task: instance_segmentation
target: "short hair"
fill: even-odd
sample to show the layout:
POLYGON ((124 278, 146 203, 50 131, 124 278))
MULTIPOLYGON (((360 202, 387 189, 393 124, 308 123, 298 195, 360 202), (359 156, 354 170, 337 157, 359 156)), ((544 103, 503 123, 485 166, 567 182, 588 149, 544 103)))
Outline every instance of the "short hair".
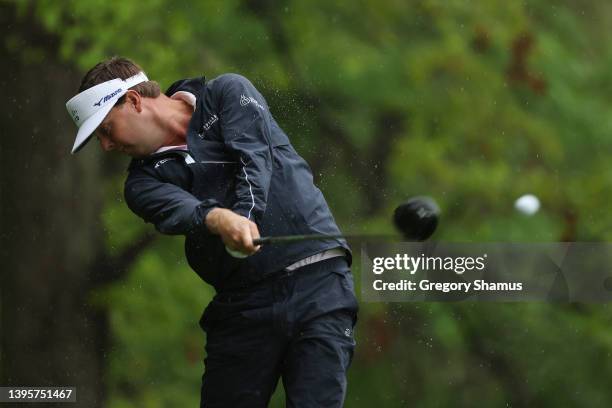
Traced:
MULTIPOLYGON (((79 93, 101 83, 117 78, 126 79, 139 73, 142 69, 139 65, 127 58, 118 56, 114 56, 106 60, 102 61, 97 64, 86 73, 82 80, 78 91, 79 93)), ((161 92, 159 84, 155 81, 150 80, 138 84, 128 89, 136 90, 141 96, 146 97, 155 98, 159 96, 161 92)), ((118 99, 115 106, 119 106, 125 102, 125 94, 118 99)))

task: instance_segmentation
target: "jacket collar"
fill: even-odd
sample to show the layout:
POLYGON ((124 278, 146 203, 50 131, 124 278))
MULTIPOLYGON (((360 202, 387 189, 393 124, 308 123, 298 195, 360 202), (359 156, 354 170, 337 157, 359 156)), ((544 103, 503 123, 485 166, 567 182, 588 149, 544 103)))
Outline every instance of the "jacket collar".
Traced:
POLYGON ((205 83, 205 76, 199 77, 179 80, 174 82, 165 92, 165 95, 169 97, 176 92, 181 91, 186 91, 196 95, 197 98, 201 96, 201 93, 205 83))

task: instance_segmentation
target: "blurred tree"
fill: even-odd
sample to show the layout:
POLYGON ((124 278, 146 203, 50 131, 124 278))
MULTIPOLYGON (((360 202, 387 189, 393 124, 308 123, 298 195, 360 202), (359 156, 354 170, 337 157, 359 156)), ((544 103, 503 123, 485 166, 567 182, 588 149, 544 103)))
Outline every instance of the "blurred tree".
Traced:
POLYGON ((90 303, 91 290, 113 281, 126 271, 135 255, 152 240, 147 234, 113 258, 106 250, 104 229, 99 216, 103 202, 102 189, 101 156, 86 152, 78 157, 71 157, 69 153, 75 129, 66 118, 64 102, 70 98, 78 85, 73 80, 79 75, 74 65, 58 60, 59 37, 49 33, 29 14, 18 20, 15 5, 2 2, 0 9, 2 77, 2 122, 0 190, 1 194, 2 280, 1 374, 0 383, 4 386, 51 386, 72 385, 78 388, 78 407, 102 407, 106 395, 104 383, 109 338, 107 312, 90 303))

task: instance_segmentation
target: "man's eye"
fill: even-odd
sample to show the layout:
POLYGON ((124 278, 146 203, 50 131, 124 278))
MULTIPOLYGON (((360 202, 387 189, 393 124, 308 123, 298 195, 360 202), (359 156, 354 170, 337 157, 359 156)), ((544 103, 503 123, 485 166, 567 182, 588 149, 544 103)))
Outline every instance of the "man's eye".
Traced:
POLYGON ((108 124, 104 124, 99 127, 99 133, 103 135, 104 136, 108 136, 110 132, 110 127, 108 124))

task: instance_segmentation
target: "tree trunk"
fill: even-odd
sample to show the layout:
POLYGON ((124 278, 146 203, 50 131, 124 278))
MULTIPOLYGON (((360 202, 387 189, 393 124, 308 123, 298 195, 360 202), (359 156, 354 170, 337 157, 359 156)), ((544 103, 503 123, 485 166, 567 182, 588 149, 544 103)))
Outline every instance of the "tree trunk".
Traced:
POLYGON ((76 69, 58 61, 58 38, 44 32, 32 17, 17 21, 14 6, 7 3, 0 5, 1 56, 2 120, 0 149, 1 293, 1 363, 0 386, 77 386, 77 407, 101 407, 104 401, 104 367, 108 338, 108 326, 106 313, 91 306, 88 299, 91 289, 94 266, 103 249, 103 230, 99 217, 102 201, 100 174, 101 157, 93 147, 75 156, 70 155, 76 129, 66 111, 65 103, 77 89, 80 76, 76 69))

